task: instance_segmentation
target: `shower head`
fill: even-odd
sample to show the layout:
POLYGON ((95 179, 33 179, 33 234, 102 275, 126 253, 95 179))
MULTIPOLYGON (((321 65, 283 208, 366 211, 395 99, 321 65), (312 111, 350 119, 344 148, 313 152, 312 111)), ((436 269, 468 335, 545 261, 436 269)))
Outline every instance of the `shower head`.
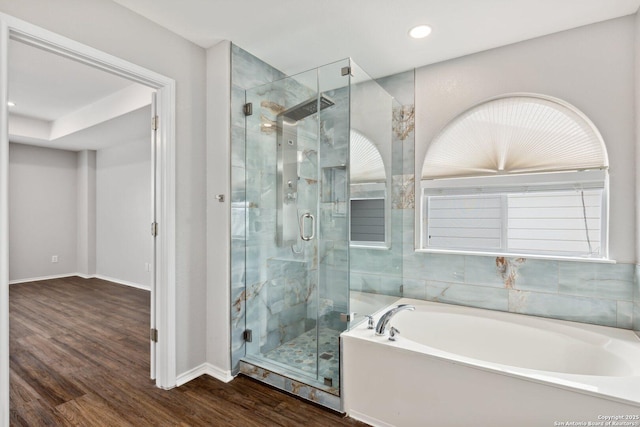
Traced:
MULTIPOLYGON (((318 112, 318 99, 314 97, 295 106, 281 113, 286 118, 296 121, 298 121, 318 112)), ((319 102, 320 106, 320 110, 333 106, 334 102, 325 96, 321 94, 319 102)))

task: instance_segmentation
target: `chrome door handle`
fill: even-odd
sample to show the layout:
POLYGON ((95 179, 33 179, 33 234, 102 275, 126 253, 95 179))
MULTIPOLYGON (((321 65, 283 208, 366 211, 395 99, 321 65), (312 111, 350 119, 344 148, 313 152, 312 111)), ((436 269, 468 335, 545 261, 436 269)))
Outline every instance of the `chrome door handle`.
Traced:
POLYGON ((309 241, 313 239, 315 235, 315 216, 308 212, 302 215, 301 215, 299 224, 300 232, 300 236, 303 241, 309 241), (305 232, 305 221, 308 217, 311 221, 311 234, 306 236, 305 232))

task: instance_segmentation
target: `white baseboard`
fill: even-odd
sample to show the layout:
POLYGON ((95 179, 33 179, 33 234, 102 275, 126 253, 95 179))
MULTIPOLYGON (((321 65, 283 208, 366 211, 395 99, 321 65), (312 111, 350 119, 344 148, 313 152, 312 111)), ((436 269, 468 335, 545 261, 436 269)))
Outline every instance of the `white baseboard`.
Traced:
POLYGON ((230 370, 224 370, 210 364, 206 364, 208 365, 207 375, 226 383, 232 381, 235 377, 232 375, 230 370))
POLYGON ((84 279, 88 279, 95 278, 131 287, 135 288, 149 291, 150 287, 148 286, 126 281, 101 275, 88 275, 80 273, 67 273, 69 274, 64 274, 38 277, 22 279, 13 280, 9 281, 9 285, 23 283, 63 278, 72 277, 80 277, 84 279))
POLYGON ((208 375, 223 382, 227 383, 234 379, 234 376, 232 376, 230 370, 223 370, 215 366, 208 363, 204 363, 184 373, 179 375, 176 379, 176 386, 180 386, 190 381, 199 377, 204 374, 208 375))
POLYGON ((54 275, 37 277, 31 278, 11 280, 9 281, 9 285, 23 283, 38 281, 56 279, 70 277, 79 276, 79 274, 77 273, 68 273, 66 274, 54 275))
POLYGON ((349 417, 359 421, 363 422, 371 426, 378 427, 395 427, 394 425, 385 422, 356 411, 347 411, 348 418, 349 417))
POLYGON ((150 286, 146 285, 143 285, 132 282, 122 280, 102 275, 98 274, 91 276, 91 278, 95 278, 127 286, 139 289, 150 291, 150 286))

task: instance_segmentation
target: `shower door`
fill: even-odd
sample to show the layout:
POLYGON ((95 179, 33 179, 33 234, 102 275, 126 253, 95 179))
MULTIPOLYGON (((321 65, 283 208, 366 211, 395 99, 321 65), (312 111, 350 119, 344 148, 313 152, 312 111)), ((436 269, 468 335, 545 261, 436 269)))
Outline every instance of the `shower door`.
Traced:
POLYGON ((339 334, 347 328, 349 306, 349 221, 348 191, 349 121, 349 61, 345 60, 246 91, 245 115, 246 221, 245 321, 247 330, 246 361, 339 395, 340 373, 339 334))

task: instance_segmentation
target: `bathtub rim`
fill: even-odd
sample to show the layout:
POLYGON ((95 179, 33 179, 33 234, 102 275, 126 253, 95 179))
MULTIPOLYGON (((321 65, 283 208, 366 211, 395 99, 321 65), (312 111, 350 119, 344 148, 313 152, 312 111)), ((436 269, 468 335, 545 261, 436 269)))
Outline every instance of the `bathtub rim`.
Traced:
MULTIPOLYGON (((621 377, 569 374, 524 368, 485 361, 452 353, 407 339, 401 336, 396 342, 389 341, 387 336, 375 336, 374 331, 367 328, 366 321, 341 334, 342 345, 349 340, 362 340, 385 346, 392 351, 406 351, 419 354, 451 363, 536 383, 632 405, 640 408, 640 376, 625 376, 621 377)), ((640 346, 640 337, 631 330, 542 317, 444 303, 406 298, 401 298, 395 303, 376 312, 373 317, 376 322, 387 309, 398 304, 412 304, 418 306, 448 307, 454 310, 463 310, 482 315, 515 316, 525 318, 534 318, 538 321, 549 322, 607 336, 613 339, 630 339, 640 346)))

